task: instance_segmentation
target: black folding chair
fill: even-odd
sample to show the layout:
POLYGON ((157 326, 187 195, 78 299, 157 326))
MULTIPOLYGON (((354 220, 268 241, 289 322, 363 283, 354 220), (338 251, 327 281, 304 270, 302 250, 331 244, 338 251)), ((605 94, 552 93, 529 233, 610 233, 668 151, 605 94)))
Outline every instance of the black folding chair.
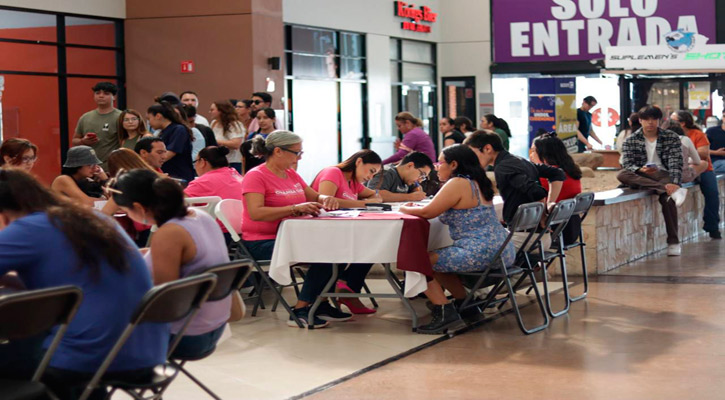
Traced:
MULTIPOLYGON (((548 217, 546 222, 545 229, 539 233, 537 238, 540 251, 541 257, 535 257, 542 269, 542 279, 544 290, 547 311, 551 317, 555 318, 563 315, 567 313, 571 304, 568 287, 568 280, 566 268, 566 256, 564 251, 562 233, 571 217, 575 207, 576 202, 572 199, 567 199, 559 202, 555 205, 548 217), (560 311, 554 312, 551 305, 551 299, 548 284, 547 270, 558 258, 563 285, 564 307, 560 311), (544 249, 541 240, 543 236, 550 234, 553 239, 556 246, 555 252, 549 249, 544 249)), ((537 287, 533 282, 527 293, 537 287)), ((523 279, 520 279, 514 287, 518 288, 523 279)))
POLYGON ((180 342, 189 324, 213 290, 217 279, 214 274, 207 273, 170 282, 154 287, 144 295, 131 318, 129 323, 122 333, 85 389, 79 400, 87 400, 96 387, 111 387, 108 398, 117 390, 121 390, 137 400, 154 399, 160 399, 163 392, 178 374, 178 370, 172 363, 166 363, 155 367, 151 377, 140 377, 135 381, 103 380, 103 376, 138 324, 151 323, 169 323, 184 320, 184 324, 169 345, 168 354, 172 354, 180 342), (150 397, 146 397, 146 392, 150 392, 150 397))
POLYGON ((470 289, 466 297, 459 308, 459 312, 475 307, 485 308, 497 304, 503 305, 507 300, 511 301, 513 310, 516 316, 518 324, 523 333, 530 334, 543 330, 549 325, 549 319, 536 283, 533 269, 528 258, 528 253, 525 249, 538 245, 541 237, 537 234, 535 239, 535 229, 539 226, 544 210, 544 203, 526 203, 519 207, 509 227, 509 235, 496 253, 492 262, 483 271, 463 273, 459 274, 478 277, 477 281, 470 289), (525 326, 516 297, 515 291, 511 279, 520 274, 522 279, 529 278, 534 286, 537 302, 544 322, 540 325, 530 329, 525 326), (517 252, 515 266, 507 267, 503 261, 502 254, 516 233, 528 233, 525 241, 517 252), (483 285, 487 279, 493 279, 498 281, 483 300, 476 299, 476 293, 483 285), (501 299, 496 299, 497 295, 505 285, 508 291, 508 297, 501 299))
MULTIPOLYGON (((289 286, 294 288, 297 295, 299 295, 298 286, 301 282, 296 281, 294 268, 290 271, 293 282, 289 285, 280 285, 274 282, 269 276, 269 272, 270 260, 255 260, 242 241, 234 243, 236 253, 234 258, 246 259, 251 261, 253 266, 261 280, 256 279, 254 291, 256 292, 258 297, 252 312, 252 316, 256 316, 257 309, 261 306, 264 310, 264 305, 262 299, 262 293, 265 286, 269 287, 274 293, 276 297, 275 302, 271 311, 276 311, 277 304, 281 303, 285 309, 301 329, 304 326, 297 316, 296 316, 288 302, 282 297, 282 288, 289 286)), ((304 273, 302 275, 304 280, 304 273)))
POLYGON ((577 240, 572 243, 564 243, 564 251, 579 247, 582 267, 583 286, 584 286, 582 294, 578 296, 569 298, 572 303, 586 298, 588 293, 588 276, 586 254, 585 250, 586 244, 584 240, 583 231, 581 226, 593 204, 595 196, 591 191, 578 194, 575 198, 576 204, 572 216, 578 216, 580 222, 578 236, 577 240))
POLYGON ((54 325, 58 327, 51 343, 34 373, 30 381, 0 379, 0 399, 7 400, 21 400, 46 399, 51 396, 45 386, 40 381, 70 323, 79 307, 83 297, 81 289, 75 286, 62 286, 54 288, 35 290, 0 296, 0 342, 29 338, 40 335, 50 330, 54 325))
MULTIPOLYGON (((211 302, 223 300, 229 296, 234 292, 240 290, 242 286, 249 276, 253 269, 252 261, 248 259, 243 259, 207 268, 196 275, 209 273, 215 275, 217 279, 214 289, 208 297, 207 302, 211 302)), ((170 353, 169 361, 174 364, 177 368, 212 397, 218 400, 222 400, 218 396, 188 371, 184 368, 185 362, 200 360, 210 356, 215 350, 215 348, 209 352, 198 357, 193 358, 181 357, 177 357, 170 353)))

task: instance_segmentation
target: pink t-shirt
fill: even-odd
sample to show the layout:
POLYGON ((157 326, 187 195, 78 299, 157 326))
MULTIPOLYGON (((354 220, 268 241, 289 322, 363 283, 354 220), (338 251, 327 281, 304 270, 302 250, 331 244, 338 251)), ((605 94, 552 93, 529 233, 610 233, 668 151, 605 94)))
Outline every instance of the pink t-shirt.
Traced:
MULTIPOLYGON (((190 182, 188 186, 184 190, 185 194, 190 197, 200 197, 217 196, 223 199, 231 199, 242 200, 242 184, 243 178, 235 169, 226 167, 210 171, 190 182)), ((223 232, 227 232, 226 228, 219 222, 223 232)))
MULTIPOLYGON (((282 179, 267 169, 265 163, 246 172, 242 186, 242 194, 251 193, 259 193, 264 195, 264 206, 271 207, 283 207, 306 202, 304 190, 307 186, 303 179, 292 169, 286 170, 287 178, 282 179)), ((282 220, 270 221, 253 221, 249 215, 246 198, 243 198, 244 205, 242 229, 242 238, 247 241, 275 239, 278 227, 282 220)))
POLYGON ((336 198, 352 200, 358 200, 358 194, 365 190, 365 188, 361 183, 357 182, 347 181, 344 176, 343 172, 338 167, 332 166, 334 167, 327 167, 320 172, 312 184, 313 189, 319 192, 319 188, 322 181, 329 181, 337 186, 337 191, 334 195, 336 198))

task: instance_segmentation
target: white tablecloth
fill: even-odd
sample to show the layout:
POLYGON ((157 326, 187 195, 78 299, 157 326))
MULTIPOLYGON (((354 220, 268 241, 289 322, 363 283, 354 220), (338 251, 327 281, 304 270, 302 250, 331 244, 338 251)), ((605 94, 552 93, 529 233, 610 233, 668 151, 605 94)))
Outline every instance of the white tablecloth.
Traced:
MULTIPOLYGON (((404 220, 324 219, 305 218, 284 220, 280 225, 277 235, 269 272, 271 278, 280 284, 285 285, 292 283, 289 266, 297 263, 335 263, 339 264, 358 263, 396 263, 400 237, 404 220)), ((428 251, 452 245, 453 241, 450 236, 448 226, 441 223, 437 217, 430 221, 430 231, 428 243, 428 251)), ((413 297, 427 289, 426 277, 421 273, 406 271, 406 275, 404 293, 406 297, 413 297)), ((499 201, 493 200, 497 214, 500 218, 503 203, 499 201)))

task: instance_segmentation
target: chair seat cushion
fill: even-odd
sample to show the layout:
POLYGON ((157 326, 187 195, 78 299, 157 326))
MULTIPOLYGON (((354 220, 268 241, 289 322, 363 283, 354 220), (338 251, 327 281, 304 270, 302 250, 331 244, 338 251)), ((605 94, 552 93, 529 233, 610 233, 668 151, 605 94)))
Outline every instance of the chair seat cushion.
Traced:
POLYGON ((0 399, 7 400, 42 400, 49 399, 45 385, 39 382, 23 381, 10 380, 0 379, 0 399))

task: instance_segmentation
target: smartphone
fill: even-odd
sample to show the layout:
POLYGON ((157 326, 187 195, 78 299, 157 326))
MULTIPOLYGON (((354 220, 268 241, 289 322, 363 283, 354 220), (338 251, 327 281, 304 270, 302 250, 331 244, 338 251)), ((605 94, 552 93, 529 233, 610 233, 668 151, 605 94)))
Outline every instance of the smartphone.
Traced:
POLYGON ((651 163, 649 163, 645 165, 645 167, 654 169, 658 169, 658 168, 657 164, 651 163))
POLYGON ((86 136, 88 136, 90 138, 95 138, 98 136, 95 133, 91 132, 87 133, 86 136))
POLYGON ((366 206, 367 209, 373 209, 385 211, 392 211, 392 207, 390 204, 378 203, 367 203, 366 206))

